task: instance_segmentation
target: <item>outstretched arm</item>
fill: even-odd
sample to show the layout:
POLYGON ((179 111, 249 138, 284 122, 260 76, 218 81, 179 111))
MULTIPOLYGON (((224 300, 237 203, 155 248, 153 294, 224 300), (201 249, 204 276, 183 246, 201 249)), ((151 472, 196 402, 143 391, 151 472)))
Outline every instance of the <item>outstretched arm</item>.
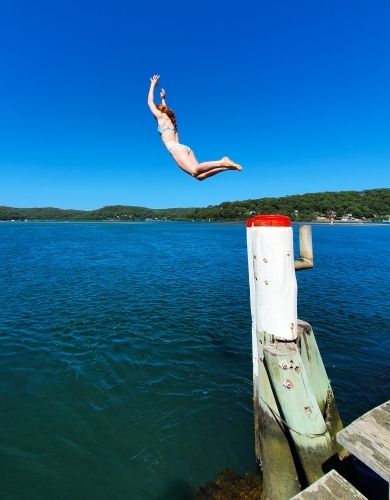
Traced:
POLYGON ((164 106, 166 106, 166 102, 165 99, 166 93, 164 89, 161 89, 160 95, 161 101, 164 106))
POLYGON ((154 90, 155 88, 158 84, 159 75, 155 75, 149 79, 151 82, 148 97, 148 105, 151 111, 156 118, 157 118, 161 117, 161 113, 156 107, 154 103, 154 90))

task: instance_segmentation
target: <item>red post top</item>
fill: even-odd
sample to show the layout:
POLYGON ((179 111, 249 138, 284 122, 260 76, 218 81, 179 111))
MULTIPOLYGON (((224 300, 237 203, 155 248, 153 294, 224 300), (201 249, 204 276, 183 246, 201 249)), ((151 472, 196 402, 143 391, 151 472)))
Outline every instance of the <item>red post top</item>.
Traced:
POLYGON ((255 217, 248 219, 247 223, 247 227, 259 227, 263 226, 268 227, 291 227, 291 221, 289 217, 281 215, 259 215, 255 217))

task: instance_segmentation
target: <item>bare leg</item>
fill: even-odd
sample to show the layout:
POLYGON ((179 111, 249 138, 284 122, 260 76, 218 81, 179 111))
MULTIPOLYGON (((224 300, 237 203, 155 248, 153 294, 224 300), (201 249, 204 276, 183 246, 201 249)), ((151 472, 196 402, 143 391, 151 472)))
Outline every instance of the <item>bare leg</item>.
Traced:
POLYGON ((214 168, 214 169, 202 174, 198 174, 196 177, 197 180, 201 181, 207 178, 215 175, 221 172, 228 170, 226 167, 221 167, 219 168, 214 168))
POLYGON ((235 170, 240 171, 242 168, 230 160, 226 157, 220 160, 198 163, 193 152, 189 154, 186 148, 180 146, 173 149, 171 153, 176 162, 182 170, 199 180, 203 180, 216 174, 228 170, 235 170))

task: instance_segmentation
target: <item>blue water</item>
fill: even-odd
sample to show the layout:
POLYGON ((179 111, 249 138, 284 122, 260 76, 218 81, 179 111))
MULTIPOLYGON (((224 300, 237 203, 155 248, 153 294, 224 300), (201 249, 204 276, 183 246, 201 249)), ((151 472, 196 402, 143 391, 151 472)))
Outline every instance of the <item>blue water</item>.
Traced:
MULTIPOLYGON (((93 499, 187 500, 193 487, 215 478, 218 469, 231 466, 238 472, 255 472, 252 403, 251 327, 250 319, 245 226, 232 224, 184 223, 16 223, 0 223, 0 497, 7 499, 93 499)), ((344 424, 390 398, 389 366, 390 344, 390 280, 390 226, 339 227, 313 226, 315 269, 297 274, 299 289, 299 317, 312 324, 335 394, 344 424)))

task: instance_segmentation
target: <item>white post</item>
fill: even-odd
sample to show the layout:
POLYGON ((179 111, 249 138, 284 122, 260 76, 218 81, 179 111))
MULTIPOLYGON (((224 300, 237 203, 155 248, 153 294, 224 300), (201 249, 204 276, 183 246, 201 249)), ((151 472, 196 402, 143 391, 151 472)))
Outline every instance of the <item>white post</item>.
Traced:
POLYGON ((255 431, 255 452, 262 465, 263 483, 263 492, 265 500, 288 500, 300 491, 300 485, 286 430, 278 415, 280 413, 264 362, 264 348, 271 339, 294 340, 297 336, 297 291, 295 274, 291 223, 289 217, 270 215, 254 217, 248 220, 247 227, 248 261, 252 323, 253 373, 254 389, 255 431))
POLYGON ((300 254, 300 258, 295 261, 295 271, 309 269, 313 268, 313 258, 312 235, 312 230, 310 225, 304 225, 299 227, 299 238, 300 254))
POLYGON ((264 332, 279 340, 294 340, 298 337, 297 324, 297 286, 294 263, 293 236, 290 218, 285 216, 275 215, 263 215, 252 219, 252 244, 255 285, 256 323, 257 330, 264 332))

